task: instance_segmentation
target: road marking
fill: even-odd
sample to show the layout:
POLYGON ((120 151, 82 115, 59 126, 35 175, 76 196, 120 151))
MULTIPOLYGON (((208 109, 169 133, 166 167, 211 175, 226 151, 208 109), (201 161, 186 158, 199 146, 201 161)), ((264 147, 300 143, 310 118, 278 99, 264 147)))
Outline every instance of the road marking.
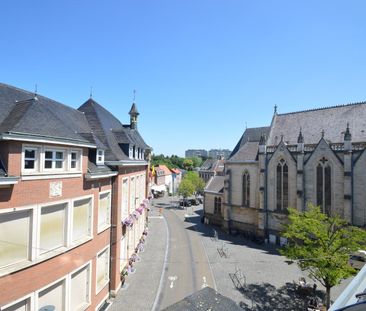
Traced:
POLYGON ((203 278, 203 283, 201 288, 204 288, 208 286, 205 275, 203 278))
POLYGON ((174 281, 176 281, 178 277, 176 276, 169 276, 168 278, 171 283, 170 286, 171 290, 174 286, 174 281))
POLYGON ((161 216, 150 216, 147 218, 152 219, 162 219, 165 217, 161 216))

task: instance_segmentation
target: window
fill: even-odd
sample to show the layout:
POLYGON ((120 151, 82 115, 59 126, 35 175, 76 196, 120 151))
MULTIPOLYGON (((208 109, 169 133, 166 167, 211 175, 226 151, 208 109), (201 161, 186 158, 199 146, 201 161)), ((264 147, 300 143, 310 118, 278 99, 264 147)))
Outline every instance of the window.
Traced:
POLYGON ((26 147, 25 149, 24 147, 24 169, 27 170, 38 170, 38 163, 39 155, 38 148, 30 148, 26 147))
POLYGON ((89 305, 90 301, 89 295, 90 289, 90 265, 88 265, 71 275, 70 301, 70 310, 74 310, 76 311, 81 310, 85 310, 85 307, 89 305))
POLYGON ((323 157, 318 164, 317 167, 316 183, 317 205, 321 207, 322 212, 329 216, 331 211, 331 168, 329 164, 327 159, 323 157))
POLYGON ((0 310, 7 311, 27 311, 31 310, 31 307, 30 298, 23 300, 3 309, 0 310))
POLYGON ((56 204, 58 205, 46 206, 42 207, 41 211, 40 228, 40 253, 45 253, 49 251, 60 247, 65 246, 65 240, 66 231, 65 233, 66 221, 66 204, 56 204))
POLYGON ((219 197, 215 197, 214 202, 214 213, 217 214, 221 214, 221 198, 219 197))
POLYGON ((124 179, 122 183, 122 198, 121 215, 121 220, 124 220, 129 215, 128 208, 128 179, 124 179))
POLYGON ((31 175, 37 173, 41 174, 60 173, 66 172, 68 171, 77 172, 81 171, 81 160, 82 150, 77 150, 69 148, 59 149, 53 149, 47 146, 35 146, 23 145, 23 154, 22 173, 25 175, 31 175))
POLYGON ((73 218, 72 222, 73 226, 72 235, 72 241, 75 242, 91 236, 91 218, 92 200, 90 197, 89 199, 85 199, 74 202, 73 207, 73 218))
POLYGON ((96 284, 97 292, 99 292, 109 281, 109 248, 107 248, 99 254, 98 254, 97 258, 96 279, 96 284))
POLYGON ((0 267, 1 267, 27 260, 29 259, 31 234, 31 211, 27 210, 27 211, 14 212, 10 213, 0 214, 0 267))
POLYGON ((70 154, 70 170, 80 170, 80 163, 81 153, 78 151, 71 151, 70 154))
POLYGON ((64 151, 51 150, 47 150, 45 151, 45 155, 44 168, 47 169, 63 169, 64 157, 64 151))
POLYGON ((133 212, 135 209, 136 198, 135 191, 136 185, 135 178, 133 177, 131 178, 130 187, 130 212, 133 212))
POLYGON ((250 176, 248 172, 246 172, 243 176, 243 206, 248 207, 250 206, 250 176))
POLYGON ((277 205, 276 203, 277 210, 285 210, 288 206, 288 166, 285 160, 281 159, 278 164, 277 166, 276 177, 276 193, 277 205))
POLYGON ((111 199, 110 192, 106 192, 108 193, 104 193, 100 194, 99 199, 98 220, 98 230, 99 232, 105 229, 110 226, 110 217, 111 203, 111 199))
POLYGON ((64 280, 62 281, 57 283, 44 290, 41 291, 38 296, 38 306, 39 310, 47 310, 46 306, 52 306, 54 311, 55 310, 64 310, 66 309, 65 304, 65 282, 64 280))
POLYGON ((104 150, 98 149, 97 151, 97 155, 96 164, 99 165, 104 165, 104 150))

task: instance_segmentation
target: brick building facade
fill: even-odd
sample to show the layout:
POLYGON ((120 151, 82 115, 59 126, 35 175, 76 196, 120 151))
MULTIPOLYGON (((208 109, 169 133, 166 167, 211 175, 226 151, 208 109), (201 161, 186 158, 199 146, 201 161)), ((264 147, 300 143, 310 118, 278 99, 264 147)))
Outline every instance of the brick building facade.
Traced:
POLYGON ((58 310, 97 310, 102 307, 109 296, 115 294, 121 286, 120 271, 129 264, 129 259, 135 251, 145 228, 147 213, 146 209, 148 158, 150 150, 137 131, 137 111, 134 104, 130 112, 131 120, 130 126, 123 125, 106 110, 90 99, 82 106, 76 110, 37 94, 34 94, 0 83, 0 301, 1 310, 36 310, 51 306, 58 310), (112 137, 105 134, 102 127, 115 130, 119 136, 129 136, 130 140, 115 136, 119 150, 111 143, 112 137), (92 104, 98 107, 93 112, 87 107, 92 104), (126 147, 129 153, 124 153, 126 147))

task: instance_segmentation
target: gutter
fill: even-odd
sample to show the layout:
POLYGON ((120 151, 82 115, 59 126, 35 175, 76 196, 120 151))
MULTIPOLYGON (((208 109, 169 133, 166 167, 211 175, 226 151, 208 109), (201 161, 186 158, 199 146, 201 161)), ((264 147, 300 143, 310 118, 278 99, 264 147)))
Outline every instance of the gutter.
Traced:
POLYGON ((96 145, 89 142, 75 139, 67 139, 60 137, 40 135, 34 135, 25 133, 12 132, 0 133, 0 140, 4 140, 21 141, 29 142, 46 143, 63 145, 83 147, 92 148, 96 149, 97 147, 96 145))
POLYGON ((88 173, 84 175, 85 179, 88 180, 93 180, 98 179, 109 178, 118 175, 118 172, 112 172, 110 173, 98 173, 92 174, 94 173, 88 173))
POLYGON ((126 167, 124 166, 143 166, 148 165, 148 162, 144 161, 140 161, 126 160, 121 160, 119 161, 105 161, 106 166, 107 165, 114 166, 126 167))
POLYGON ((10 176, 12 177, 0 177, 0 186, 5 185, 12 185, 17 184, 20 178, 21 177, 10 176))

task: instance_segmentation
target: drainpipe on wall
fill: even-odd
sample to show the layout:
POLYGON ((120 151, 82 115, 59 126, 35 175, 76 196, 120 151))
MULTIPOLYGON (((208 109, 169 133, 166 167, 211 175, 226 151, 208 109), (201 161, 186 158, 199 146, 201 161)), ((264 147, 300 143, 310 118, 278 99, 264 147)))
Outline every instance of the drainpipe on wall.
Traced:
POLYGON ((264 200, 265 218, 265 238, 267 238, 269 242, 268 222, 268 213, 267 198, 268 180, 267 176, 268 174, 268 161, 267 154, 264 154, 265 158, 265 167, 264 178, 265 176, 264 185, 265 185, 264 190, 264 200))

